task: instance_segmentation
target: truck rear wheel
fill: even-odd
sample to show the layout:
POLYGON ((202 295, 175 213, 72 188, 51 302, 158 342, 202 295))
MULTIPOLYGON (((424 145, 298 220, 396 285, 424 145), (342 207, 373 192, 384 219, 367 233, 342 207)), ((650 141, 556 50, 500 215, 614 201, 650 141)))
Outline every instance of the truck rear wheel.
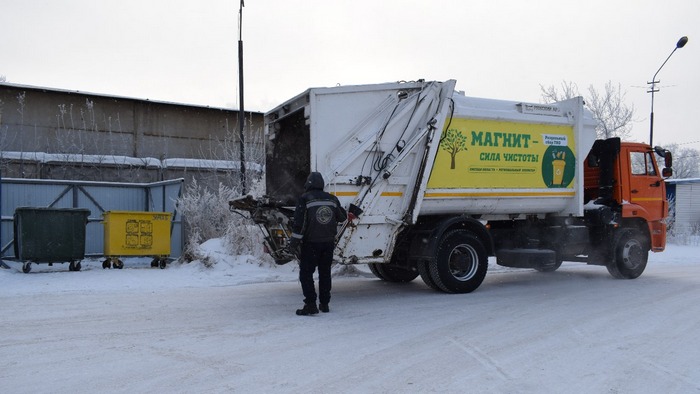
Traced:
POLYGON ((480 240, 471 231, 459 229, 450 231, 444 234, 437 249, 436 258, 428 263, 429 275, 434 282, 442 291, 450 293, 468 293, 477 289, 484 280, 488 267, 488 258, 485 247, 480 240))
POLYGON ((648 256, 648 249, 644 236, 639 232, 635 230, 623 230, 616 235, 613 245, 614 251, 613 259, 606 266, 610 274, 617 279, 634 279, 640 276, 646 268, 648 256))
POLYGON ((368 266, 373 275, 375 275, 378 279, 385 280, 387 280, 386 279, 377 267, 381 264, 378 263, 369 263, 368 266))
POLYGON ((434 290, 441 291, 443 290, 437 286, 430 273, 429 263, 425 261, 419 261, 417 265, 419 274, 420 274, 421 278, 424 282, 427 285, 434 290))

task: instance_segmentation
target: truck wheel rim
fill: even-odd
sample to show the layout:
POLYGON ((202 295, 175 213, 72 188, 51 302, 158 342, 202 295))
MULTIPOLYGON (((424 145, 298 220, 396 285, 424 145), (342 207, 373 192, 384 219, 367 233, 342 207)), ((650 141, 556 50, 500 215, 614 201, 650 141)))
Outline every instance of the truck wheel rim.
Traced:
POLYGON ((476 273, 478 265, 478 256, 475 250, 471 246, 464 244, 455 247, 450 254, 448 261, 450 272, 455 279, 462 281, 466 281, 472 278, 476 273))
POLYGON ((642 259, 643 254, 641 244, 636 240, 631 240, 624 245, 622 256, 622 261, 625 267, 632 269, 636 268, 640 263, 642 259))

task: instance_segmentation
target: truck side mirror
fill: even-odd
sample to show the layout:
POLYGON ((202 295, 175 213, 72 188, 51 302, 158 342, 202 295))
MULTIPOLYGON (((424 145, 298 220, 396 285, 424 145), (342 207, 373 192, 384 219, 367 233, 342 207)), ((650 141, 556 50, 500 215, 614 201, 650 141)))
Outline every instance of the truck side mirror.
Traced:
POLYGON ((662 148, 658 146, 657 146, 653 148, 653 149, 657 155, 663 157, 665 162, 664 165, 666 167, 672 167, 672 153, 668 150, 662 148))
POLYGON ((662 171, 662 176, 665 178, 671 177, 673 173, 672 168, 672 153, 668 150, 662 148, 657 146, 653 149, 656 154, 664 158, 664 167, 665 167, 662 171))

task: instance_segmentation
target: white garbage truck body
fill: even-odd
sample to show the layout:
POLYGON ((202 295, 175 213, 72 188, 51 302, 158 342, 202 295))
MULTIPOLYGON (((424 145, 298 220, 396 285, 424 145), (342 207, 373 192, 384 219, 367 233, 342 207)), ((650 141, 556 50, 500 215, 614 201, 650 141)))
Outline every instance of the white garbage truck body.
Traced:
MULTIPOLYGON (((366 263, 379 278, 396 282, 410 281, 419 275, 433 288, 448 292, 469 292, 479 286, 485 274, 487 256, 496 255, 506 265, 539 268, 544 271, 557 268, 566 253, 549 244, 562 241, 543 232, 561 230, 566 218, 585 217, 584 161, 595 142, 595 123, 580 97, 551 104, 542 104, 468 97, 455 90, 455 81, 421 81, 310 89, 265 113, 266 159, 266 196, 263 202, 247 203, 259 223, 264 223, 267 249, 279 260, 286 261, 289 255, 285 245, 289 232, 289 220, 307 175, 312 171, 321 172, 326 183, 326 190, 335 195, 350 213, 350 219, 339 229, 335 257, 342 264, 366 263), (506 239, 515 228, 534 227, 533 240, 522 243, 496 242, 490 228, 492 222, 506 239)), ((585 220, 569 226, 577 239, 587 230, 585 220)), ((575 242, 591 244, 588 239, 575 242)))

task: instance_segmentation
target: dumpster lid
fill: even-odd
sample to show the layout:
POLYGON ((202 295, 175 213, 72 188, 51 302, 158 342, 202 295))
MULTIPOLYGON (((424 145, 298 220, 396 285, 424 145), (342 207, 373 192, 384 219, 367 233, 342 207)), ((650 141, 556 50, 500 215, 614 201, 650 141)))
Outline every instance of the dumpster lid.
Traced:
POLYGON ((21 211, 61 211, 78 212, 82 212, 91 213, 90 209, 82 208, 68 208, 46 207, 31 207, 26 206, 22 207, 17 207, 14 212, 21 211))

